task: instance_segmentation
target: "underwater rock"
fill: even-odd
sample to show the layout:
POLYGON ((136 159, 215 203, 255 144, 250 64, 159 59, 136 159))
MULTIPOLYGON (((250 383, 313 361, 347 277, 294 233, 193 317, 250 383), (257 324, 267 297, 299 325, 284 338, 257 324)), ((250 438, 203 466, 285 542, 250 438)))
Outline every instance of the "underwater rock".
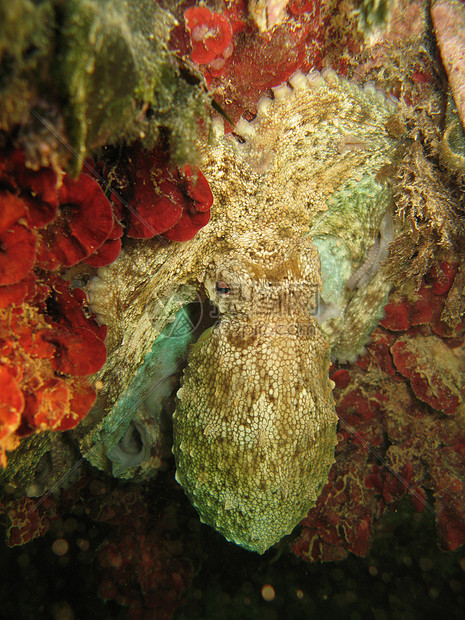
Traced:
POLYGON ((200 167, 212 190, 215 202, 211 221, 188 243, 166 245, 162 239, 128 244, 115 263, 103 269, 87 287, 91 308, 108 327, 109 359, 96 378, 101 387, 93 417, 112 416, 164 327, 190 302, 206 296, 220 313, 219 323, 206 330, 190 350, 174 418, 174 449, 178 478, 203 520, 218 529, 227 539, 261 553, 293 529, 317 499, 332 464, 336 439, 336 418, 328 376, 329 358, 354 359, 361 351, 381 316, 390 286, 386 272, 375 258, 397 230, 385 218, 391 207, 390 189, 377 175, 390 162, 399 140, 388 132, 399 106, 370 85, 363 89, 328 72, 305 75, 299 72, 259 102, 257 117, 250 123, 242 119, 228 138, 219 123, 212 146, 203 145, 200 167), (335 306, 336 312, 318 319, 320 304, 335 306), (346 285, 361 267, 359 284, 346 285))
POLYGON ((35 104, 37 95, 36 85, 43 79, 48 70, 53 52, 53 25, 55 21, 53 2, 48 0, 39 4, 26 0, 19 0, 14 3, 2 3, 0 7, 0 53, 2 68, 2 89, 0 97, 0 125, 2 129, 8 130, 25 119, 29 114, 28 107, 35 104))
POLYGON ((436 514, 438 541, 442 548, 451 550, 465 544, 463 489, 465 470, 465 417, 463 380, 464 368, 463 346, 465 330, 463 322, 447 332, 437 333, 439 323, 458 274, 456 265, 439 260, 426 275, 420 289, 407 297, 392 292, 385 318, 373 333, 365 354, 355 362, 342 368, 336 364, 329 374, 336 385, 334 391, 337 413, 340 419, 335 464, 315 507, 302 522, 301 534, 292 544, 293 553, 308 561, 331 561, 345 558, 349 552, 363 556, 369 551, 375 523, 384 513, 395 510, 402 498, 408 495, 416 511, 428 510, 436 514))
POLYGON ((106 145, 141 140, 148 149, 156 144, 161 127, 168 131, 173 158, 180 163, 193 160, 194 139, 199 133, 199 118, 207 126, 208 97, 196 80, 186 78, 177 59, 166 49, 170 33, 176 22, 171 13, 150 0, 142 0, 136 3, 126 0, 77 0, 73 2, 47 0, 38 4, 27 0, 21 0, 13 7, 1 6, 0 51, 3 70, 0 103, 0 128, 10 132, 17 124, 22 126, 16 143, 23 146, 29 160, 35 164, 63 166, 71 159, 69 166, 76 175, 80 170, 87 151, 106 145))
POLYGON ((464 60, 465 44, 465 8, 462 2, 455 0, 433 0, 431 8, 431 15, 438 45, 458 112, 465 131, 465 64, 464 60))
POLYGON ((14 488, 16 494, 20 493, 32 498, 39 497, 48 494, 58 495, 60 491, 74 484, 81 474, 80 457, 78 450, 71 442, 69 434, 44 431, 23 438, 19 447, 8 455, 8 467, 0 471, 0 479, 3 486, 8 485, 10 494, 14 488))

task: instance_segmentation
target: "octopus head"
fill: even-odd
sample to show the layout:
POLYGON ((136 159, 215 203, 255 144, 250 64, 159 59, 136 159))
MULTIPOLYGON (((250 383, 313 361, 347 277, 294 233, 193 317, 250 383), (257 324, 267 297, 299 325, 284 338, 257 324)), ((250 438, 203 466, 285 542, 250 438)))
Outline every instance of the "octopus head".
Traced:
POLYGON ((334 457, 336 418, 328 373, 329 348, 315 317, 315 298, 320 286, 318 252, 309 239, 296 245, 282 240, 278 248, 250 247, 241 255, 225 253, 207 268, 204 281, 207 294, 220 313, 220 321, 203 333, 190 351, 187 366, 178 395, 179 401, 174 416, 174 452, 177 468, 177 477, 205 523, 213 526, 228 539, 248 549, 262 553, 292 530, 314 504, 327 479, 334 457))

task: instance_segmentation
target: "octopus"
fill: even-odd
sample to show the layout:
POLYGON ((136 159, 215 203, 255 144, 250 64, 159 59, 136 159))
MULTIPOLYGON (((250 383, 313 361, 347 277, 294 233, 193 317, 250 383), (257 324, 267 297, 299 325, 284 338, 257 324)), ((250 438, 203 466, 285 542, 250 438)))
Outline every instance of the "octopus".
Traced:
POLYGON ((241 119, 231 134, 225 135, 222 121, 214 121, 211 140, 200 145, 200 167, 215 196, 211 220, 190 242, 170 243, 160 238, 129 242, 113 265, 102 268, 86 289, 92 309, 108 327, 108 360, 95 379, 100 388, 97 403, 81 429, 81 449, 86 456, 104 448, 104 438, 112 431, 114 439, 105 456, 117 454, 120 471, 126 447, 128 478, 134 470, 143 420, 155 421, 171 397, 173 445, 177 479, 204 522, 241 547, 261 554, 293 530, 316 502, 333 465, 338 423, 328 371, 332 360, 354 360, 362 352, 371 332, 382 317, 390 285, 384 262, 391 242, 398 233, 386 172, 400 140, 389 131, 400 105, 370 84, 362 86, 341 78, 330 69, 305 75, 299 72, 259 101, 257 115, 251 122, 241 119), (170 396, 182 363, 186 365, 176 395, 170 396))

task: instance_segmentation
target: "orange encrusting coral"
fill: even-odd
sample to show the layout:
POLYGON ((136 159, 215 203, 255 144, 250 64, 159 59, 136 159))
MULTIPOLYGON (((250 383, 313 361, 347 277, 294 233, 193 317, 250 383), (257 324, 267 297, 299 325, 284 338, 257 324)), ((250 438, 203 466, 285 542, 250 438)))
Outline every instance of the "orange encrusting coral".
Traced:
POLYGON ((105 360, 105 345, 92 331, 81 328, 78 334, 47 323, 36 307, 25 305, 20 308, 9 308, 0 311, 0 379, 2 383, 2 406, 0 410, 0 456, 2 464, 6 465, 6 450, 12 449, 19 438, 44 430, 67 430, 77 425, 89 410, 95 398, 95 393, 90 383, 84 376, 96 371, 105 360), (78 349, 85 362, 79 367, 73 362, 76 351, 72 349, 76 338, 80 338, 78 349))
POLYGON ((6 452, 17 448, 22 437, 45 430, 67 430, 77 425, 87 413, 95 400, 95 391, 86 377, 99 369, 106 359, 105 337, 107 328, 97 326, 94 320, 84 313, 85 295, 77 290, 72 292, 58 274, 65 268, 93 255, 116 230, 112 206, 97 183, 88 176, 82 174, 76 182, 65 176, 60 182, 54 170, 44 168, 34 171, 26 168, 24 155, 19 151, 9 151, 0 156, 0 377, 2 400, 0 408, 0 465, 6 466, 6 452))

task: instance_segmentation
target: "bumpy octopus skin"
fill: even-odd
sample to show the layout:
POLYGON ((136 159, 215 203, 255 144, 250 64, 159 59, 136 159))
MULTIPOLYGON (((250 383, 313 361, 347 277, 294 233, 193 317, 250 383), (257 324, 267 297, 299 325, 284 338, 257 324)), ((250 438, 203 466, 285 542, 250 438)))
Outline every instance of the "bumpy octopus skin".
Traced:
POLYGON ((396 114, 396 105, 369 85, 363 89, 328 72, 305 75, 298 73, 259 102, 257 117, 250 123, 242 120, 228 137, 217 123, 212 143, 203 146, 200 166, 215 196, 211 222, 190 242, 169 244, 159 239, 128 244, 115 263, 101 270, 88 291, 92 308, 109 327, 109 359, 97 377, 103 385, 98 402, 89 418, 89 425, 111 412, 164 327, 184 305, 206 295, 219 310, 220 320, 191 345, 174 415, 174 453, 178 479, 203 520, 236 544, 261 553, 290 532, 316 502, 334 460, 337 421, 328 373, 330 355, 349 360, 359 354, 382 314, 390 284, 381 266, 373 275, 362 266, 378 238, 390 206, 389 190, 376 179, 381 168, 390 162, 397 143, 388 133, 389 120, 396 114), (359 288, 345 285, 358 268, 371 276, 359 288))

